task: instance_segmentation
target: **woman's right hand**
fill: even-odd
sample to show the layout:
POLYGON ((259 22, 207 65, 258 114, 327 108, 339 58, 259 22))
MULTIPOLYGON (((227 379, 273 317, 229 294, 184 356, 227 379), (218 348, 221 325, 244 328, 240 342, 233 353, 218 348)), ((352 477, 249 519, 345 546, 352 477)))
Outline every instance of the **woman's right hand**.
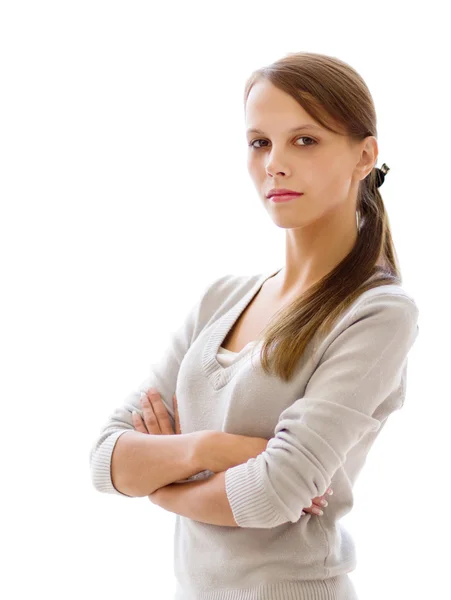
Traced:
POLYGON ((322 496, 317 497, 313 499, 312 504, 309 508, 303 508, 303 511, 313 514, 320 515, 324 513, 322 509, 328 505, 327 498, 328 495, 332 495, 333 491, 330 486, 326 491, 326 493, 322 496), (322 503, 325 502, 325 504, 322 503))
MULTIPOLYGON (((204 470, 209 470, 215 473, 222 472, 237 465, 246 463, 251 458, 255 458, 260 454, 266 450, 269 441, 264 438, 245 436, 212 430, 200 431, 198 451, 199 453, 199 462, 204 470)), ((312 501, 312 505, 302 510, 312 514, 319 514, 317 511, 327 506, 327 496, 333 494, 332 488, 328 488, 323 496, 315 497, 312 501), (325 506, 321 502, 326 501, 325 506)))

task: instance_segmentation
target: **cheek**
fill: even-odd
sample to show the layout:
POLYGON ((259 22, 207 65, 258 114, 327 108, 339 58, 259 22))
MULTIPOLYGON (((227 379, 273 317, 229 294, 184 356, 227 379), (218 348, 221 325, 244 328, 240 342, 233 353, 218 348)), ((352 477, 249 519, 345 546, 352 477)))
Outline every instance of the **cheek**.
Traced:
POLYGON ((319 193, 325 193, 330 194, 336 192, 340 193, 344 185, 345 179, 341 170, 335 170, 334 167, 327 167, 315 171, 314 173, 310 172, 312 186, 319 193))
POLYGON ((349 186, 350 182, 346 175, 344 171, 341 171, 331 175, 329 182, 329 186, 331 191, 337 198, 341 198, 349 193, 349 186))
POLYGON ((325 173, 323 177, 318 178, 317 182, 313 186, 315 191, 314 193, 315 207, 319 214, 324 214, 341 206, 348 194, 349 190, 349 186, 342 174, 339 175, 330 173, 328 174, 325 173))
POLYGON ((247 161, 247 169, 250 176, 254 183, 258 184, 264 181, 266 177, 265 170, 263 162, 256 157, 250 156, 247 161))
POLYGON ((253 154, 249 153, 247 160, 247 166, 249 173, 253 173, 257 170, 259 166, 259 162, 253 154))

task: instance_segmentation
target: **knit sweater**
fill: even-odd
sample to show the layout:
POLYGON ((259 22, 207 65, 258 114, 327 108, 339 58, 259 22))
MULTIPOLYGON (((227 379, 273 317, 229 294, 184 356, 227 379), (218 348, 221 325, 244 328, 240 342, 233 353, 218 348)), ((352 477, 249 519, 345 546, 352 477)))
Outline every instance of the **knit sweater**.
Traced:
MULTIPOLYGON (((176 392, 182 434, 209 429, 270 440, 265 452, 225 471, 226 494, 238 527, 212 525, 175 515, 174 564, 177 585, 176 600, 350 600, 357 597, 348 574, 356 568, 356 550, 352 536, 340 521, 353 507, 353 486, 371 448, 391 413, 403 406, 406 393, 407 356, 418 334, 418 306, 401 285, 388 284, 363 292, 338 319, 331 331, 318 342, 308 344, 289 383, 263 371, 258 357, 263 342, 249 343, 240 353, 225 352, 221 345, 231 328, 267 279, 281 270, 254 275, 224 275, 208 284, 173 333, 160 361, 152 365, 150 375, 110 415, 90 449, 90 463, 93 485, 100 492, 126 496, 114 488, 111 478, 111 456, 119 435, 134 428, 131 417, 132 409, 141 414, 140 395, 151 387, 158 389, 174 425, 172 398, 176 392), (313 498, 324 495, 329 485, 334 491, 322 516, 306 513, 301 508, 311 506, 313 498)), ((203 479, 213 474, 205 470, 184 481, 203 479)))

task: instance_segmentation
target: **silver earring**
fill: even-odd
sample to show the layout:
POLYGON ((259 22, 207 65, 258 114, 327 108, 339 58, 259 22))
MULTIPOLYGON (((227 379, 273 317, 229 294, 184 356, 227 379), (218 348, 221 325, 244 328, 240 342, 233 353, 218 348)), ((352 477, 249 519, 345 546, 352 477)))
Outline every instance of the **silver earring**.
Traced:
POLYGON ((359 233, 360 227, 360 212, 358 211, 356 211, 356 224, 357 230, 359 233))

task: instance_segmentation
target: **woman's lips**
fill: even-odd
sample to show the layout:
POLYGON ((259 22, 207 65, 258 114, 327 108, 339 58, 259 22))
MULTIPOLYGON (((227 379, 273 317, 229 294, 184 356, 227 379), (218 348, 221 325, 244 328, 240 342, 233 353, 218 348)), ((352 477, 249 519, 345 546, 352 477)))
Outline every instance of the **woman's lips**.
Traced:
POLYGON ((275 203, 281 202, 285 202, 301 196, 304 194, 297 194, 291 193, 289 194, 281 194, 270 196, 269 199, 273 202, 277 202, 275 203))

